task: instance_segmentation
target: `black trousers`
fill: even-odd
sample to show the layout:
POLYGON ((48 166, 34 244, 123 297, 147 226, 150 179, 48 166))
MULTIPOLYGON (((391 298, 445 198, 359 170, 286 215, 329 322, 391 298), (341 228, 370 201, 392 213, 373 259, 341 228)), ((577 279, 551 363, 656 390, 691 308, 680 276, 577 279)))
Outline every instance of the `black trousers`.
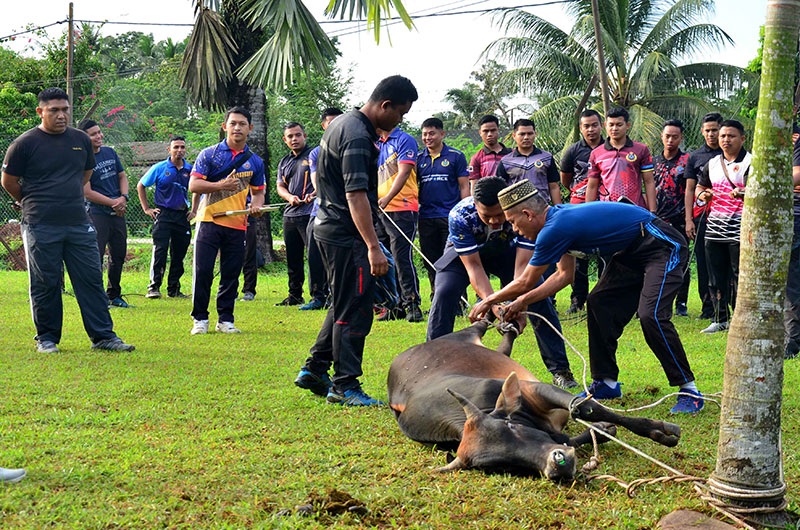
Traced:
POLYGON ((307 243, 306 232, 309 220, 309 215, 301 215, 303 216, 283 217, 283 232, 286 254, 288 278, 289 296, 298 299, 302 298, 303 292, 303 286, 305 279, 305 265, 304 260, 307 243))
MULTIPOLYGON (((688 300, 688 293, 690 288, 691 276, 691 269, 690 264, 687 263, 685 267, 683 283, 677 293, 675 303, 678 304, 686 304, 688 300)), ((685 233, 686 225, 685 218, 682 214, 666 220, 680 235, 684 237, 684 244, 688 247, 688 241, 686 240, 685 233)))
POLYGON ((185 271, 183 263, 191 238, 191 229, 187 216, 187 211, 168 208, 159 206, 160 212, 155 221, 152 229, 153 249, 150 272, 150 280, 149 289, 159 290, 161 286, 166 268, 168 253, 170 258, 170 265, 167 280, 167 291, 171 296, 180 292, 180 279, 185 271))
POLYGON ((311 216, 306 229, 307 253, 309 276, 309 290, 311 298, 323 302, 327 300, 329 293, 329 289, 326 270, 317 241, 314 236, 314 222, 317 217, 311 216))
POLYGON ((108 267, 108 280, 106 292, 109 300, 117 298, 121 295, 121 286, 120 286, 122 270, 127 252, 127 235, 126 218, 122 216, 115 216, 98 213, 91 213, 91 219, 97 233, 97 242, 101 268, 107 246, 109 252, 108 267))
POLYGON ((709 277, 709 290, 713 305, 713 322, 729 322, 735 303, 738 286, 740 244, 736 242, 724 242, 706 239, 705 244, 705 251, 709 277))
POLYGON ((698 294, 702 303, 702 315, 709 316, 714 315, 714 304, 712 295, 709 289, 709 272, 705 249, 705 238, 707 213, 699 216, 694 219, 696 229, 696 233, 694 241, 694 254, 696 262, 698 290, 698 294))
MULTIPOLYGON (((425 256, 431 263, 434 263, 443 255, 449 233, 448 217, 442 218, 433 218, 419 219, 418 225, 419 229, 419 243, 420 249, 425 256)), ((431 289, 431 299, 435 292, 435 279, 436 273, 435 268, 428 264, 426 260, 422 260, 427 271, 431 289)))
POLYGON ((201 222, 197 225, 194 252, 194 273, 192 294, 193 308, 191 315, 195 320, 208 320, 209 316, 208 308, 214 273, 214 265, 218 253, 220 257, 220 277, 216 305, 219 321, 234 322, 234 307, 238 291, 238 280, 243 265, 245 245, 245 231, 218 225, 212 222, 201 222))
POLYGON ((98 259, 97 237, 93 225, 85 224, 72 226, 35 224, 22 224, 22 237, 25 248, 29 276, 31 311, 37 334, 35 340, 60 342, 62 332, 63 312, 61 287, 63 266, 66 266, 78 304, 85 329, 92 342, 116 337, 108 307, 108 298, 103 289, 102 273, 98 259))
POLYGON ((247 228, 245 238, 245 252, 243 266, 243 282, 242 293, 247 293, 256 294, 258 268, 257 251, 256 224, 253 218, 248 216, 247 228))
POLYGON ((671 321, 673 301, 683 282, 683 272, 688 256, 684 238, 666 222, 656 219, 653 223, 667 238, 680 246, 677 250, 673 244, 657 237, 647 230, 626 248, 612 257, 598 282, 587 298, 587 317, 591 372, 593 380, 608 378, 617 380, 619 375, 616 354, 619 338, 634 314, 638 314, 645 340, 660 362, 671 386, 676 386, 693 381, 694 377, 678 334, 671 321))
POLYGON ((572 284, 571 301, 573 305, 582 306, 585 304, 588 293, 589 280, 588 276, 589 272, 589 258, 577 258, 576 261, 575 276, 572 284))
POLYGON ((372 307, 375 285, 375 280, 370 271, 366 245, 359 239, 354 242, 352 246, 342 247, 318 241, 319 248, 327 271, 333 303, 327 313, 315 343, 310 350, 310 356, 306 361, 306 367, 311 371, 318 374, 327 372, 332 364, 334 369, 332 380, 334 389, 340 392, 361 386, 358 379, 362 374, 361 368, 366 335, 370 332, 373 319, 372 307))
POLYGON ((786 332, 785 339, 785 347, 787 352, 794 353, 800 352, 800 215, 794 215, 794 229, 787 281, 786 296, 784 307, 784 320, 786 332))
POLYGON ((405 308, 420 303, 419 285, 418 278, 413 260, 413 249, 408 240, 413 241, 416 236, 418 220, 418 212, 408 211, 400 211, 396 212, 379 212, 379 222, 376 230, 381 241, 390 251, 395 262, 400 293, 400 305, 405 308))

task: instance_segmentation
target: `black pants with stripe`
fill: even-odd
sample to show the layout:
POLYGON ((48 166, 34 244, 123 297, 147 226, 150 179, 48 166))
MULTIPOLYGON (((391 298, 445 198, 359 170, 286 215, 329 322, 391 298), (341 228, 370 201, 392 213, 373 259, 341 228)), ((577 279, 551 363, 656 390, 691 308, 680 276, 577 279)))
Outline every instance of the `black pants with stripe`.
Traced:
POLYGON ((654 220, 654 224, 669 238, 680 245, 679 255, 672 258, 678 261, 671 270, 667 271, 674 246, 654 236, 646 230, 624 250, 615 254, 608 263, 600 279, 587 298, 587 315, 591 372, 593 380, 608 378, 617 380, 619 375, 616 354, 619 338, 634 314, 638 314, 645 340, 660 362, 671 386, 676 386, 693 381, 694 377, 678 334, 671 320, 673 303, 677 293, 683 284, 683 273, 688 256, 685 240, 672 226, 662 220, 654 220))
POLYGON ((103 260, 107 247, 109 256, 107 269, 108 281, 106 291, 109 301, 121 296, 121 275, 127 251, 127 233, 126 220, 125 216, 110 215, 99 213, 91 213, 91 220, 97 232, 97 240, 99 252, 99 261, 102 269, 103 260))
POLYGON ((255 218, 248 216, 246 233, 245 254, 243 266, 243 279, 242 294, 246 293, 250 293, 255 296, 257 283, 258 271, 257 246, 257 238, 255 218))
POLYGON ((152 231, 153 245, 149 289, 160 289, 166 269, 168 254, 170 258, 170 263, 167 281, 167 292, 171 295, 175 295, 180 292, 180 279, 185 271, 183 263, 191 238, 191 229, 187 216, 187 211, 158 206, 160 213, 155 220, 152 231))
POLYGON ((705 244, 705 253, 708 270, 708 287, 713 306, 712 322, 729 322, 735 304, 738 287, 739 265, 740 243, 735 241, 721 241, 706 239, 705 244))
POLYGON ((283 234, 285 245, 287 265, 289 296, 299 300, 303 295, 303 286, 305 279, 305 266, 304 262, 305 250, 307 245, 306 232, 309 220, 309 215, 303 215, 299 216, 283 217, 283 234))
POLYGON ((208 306, 210 301, 210 294, 214 276, 214 266, 218 252, 220 257, 220 277, 216 305, 219 321, 234 322, 234 307, 238 292, 238 283, 244 259, 246 231, 218 225, 212 222, 200 222, 197 227, 194 251, 194 273, 192 294, 193 308, 191 315, 195 320, 208 320, 209 316, 208 306))
POLYGON ((327 272, 332 298, 332 304, 326 316, 315 343, 310 350, 310 356, 306 361, 306 368, 317 374, 326 373, 333 363, 334 373, 332 378, 334 389, 339 392, 361 386, 358 379, 362 374, 361 368, 366 335, 370 332, 373 320, 372 306, 376 279, 371 275, 366 246, 360 238, 348 247, 334 245, 321 241, 317 241, 327 272))
POLYGON ((307 252, 309 275, 309 290, 311 298, 325 303, 329 295, 329 289, 326 270, 318 245, 314 236, 314 222, 317 216, 313 216, 309 218, 306 230, 307 252))
POLYGON ((714 313, 714 304, 709 286, 709 268, 707 261, 705 247, 705 236, 707 220, 707 212, 694 218, 696 233, 694 241, 694 255, 696 260, 698 291, 702 304, 701 314, 707 317, 711 317, 714 313))

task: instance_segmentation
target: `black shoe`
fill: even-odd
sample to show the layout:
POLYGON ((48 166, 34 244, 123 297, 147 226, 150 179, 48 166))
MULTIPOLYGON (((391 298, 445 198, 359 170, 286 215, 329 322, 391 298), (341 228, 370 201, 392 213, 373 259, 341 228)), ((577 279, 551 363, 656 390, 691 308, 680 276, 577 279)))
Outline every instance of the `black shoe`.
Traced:
POLYGON ((330 377, 327 373, 321 374, 317 374, 304 367, 299 372, 294 382, 295 385, 301 388, 309 390, 313 393, 322 397, 326 397, 331 388, 332 385, 330 377))
POLYGON ((584 307, 584 305, 582 304, 578 304, 577 301, 573 300, 570 306, 566 312, 566 314, 574 314, 580 312, 578 311, 583 311, 584 307))
POLYGON ((176 292, 172 293, 168 292, 167 297, 170 298, 187 299, 192 297, 179 291, 176 292))
POLYGON ((290 295, 281 302, 274 304, 277 306, 288 306, 303 305, 304 301, 303 297, 295 297, 290 295))
POLYGON ((675 315, 678 316, 684 317, 688 317, 688 312, 687 305, 684 303, 677 303, 675 309, 675 315))
POLYGON ((787 347, 785 350, 784 356, 784 360, 790 360, 795 358, 799 355, 797 351, 792 351, 787 347))
POLYGON ((406 310, 406 314, 405 319, 409 322, 420 322, 424 321, 424 317, 420 308, 419 305, 412 305, 406 310))
POLYGON ((404 309, 399 307, 392 309, 386 309, 382 310, 380 314, 376 320, 382 322, 384 321, 399 320, 406 318, 406 313, 404 309))
POLYGON ((554 385, 559 387, 563 389, 570 389, 578 387, 578 383, 576 382, 572 373, 569 369, 559 371, 555 372, 552 376, 554 385))

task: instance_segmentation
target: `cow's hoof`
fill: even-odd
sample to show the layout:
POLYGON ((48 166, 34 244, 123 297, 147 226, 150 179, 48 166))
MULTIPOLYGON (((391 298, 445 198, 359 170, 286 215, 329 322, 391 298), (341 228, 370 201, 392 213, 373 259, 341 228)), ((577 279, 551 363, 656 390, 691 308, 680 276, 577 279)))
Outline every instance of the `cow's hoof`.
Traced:
POLYGON ((677 445, 679 441, 681 431, 679 426, 675 424, 667 422, 662 422, 661 429, 652 431, 650 438, 659 443, 668 447, 673 447, 677 445))
MULTIPOLYGON (((599 422, 597 423, 593 424, 604 432, 612 436, 616 436, 617 432, 617 426, 614 424, 606 422, 599 422)), ((611 440, 610 439, 595 432, 597 435, 597 443, 605 443, 611 440)))

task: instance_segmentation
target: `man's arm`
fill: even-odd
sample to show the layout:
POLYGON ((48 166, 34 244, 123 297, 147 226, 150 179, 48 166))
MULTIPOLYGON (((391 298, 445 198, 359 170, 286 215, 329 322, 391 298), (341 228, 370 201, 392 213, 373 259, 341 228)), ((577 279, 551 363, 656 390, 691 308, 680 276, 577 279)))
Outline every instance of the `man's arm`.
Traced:
POLYGON ((470 183, 469 178, 465 176, 466 177, 458 177, 457 182, 458 180, 458 184, 461 200, 469 196, 471 191, 470 188, 470 183))
POLYGON ((516 278, 522 275, 530 260, 533 254, 533 250, 520 247, 517 247, 516 251, 515 260, 515 266, 514 277, 516 278))
POLYGON ((368 248, 368 257, 371 269, 372 276, 380 276, 385 275, 388 271, 388 261, 380 247, 379 243, 372 220, 372 213, 366 191, 354 191, 352 192, 346 192, 346 198, 349 210, 358 231, 368 248))
POLYGON ((471 285, 479 297, 483 299, 491 295, 493 291, 490 280, 484 268, 478 251, 470 254, 458 255, 467 272, 471 285))
POLYGON ((379 199, 378 204, 381 208, 385 208, 390 202, 401 190, 410 176, 412 171, 415 167, 415 163, 398 163, 398 173, 394 181, 392 186, 385 196, 379 199))
POLYGON ((124 197, 120 197, 113 199, 93 190, 89 181, 84 184, 84 195, 87 200, 93 203, 109 207, 116 211, 122 209, 122 213, 124 213, 124 206, 127 202, 124 197))
POLYGON ((250 190, 251 199, 249 209, 249 215, 254 217, 258 217, 262 216, 265 212, 261 211, 262 206, 263 208, 265 197, 265 190, 263 187, 256 189, 251 187, 250 190))
POLYGON ((574 177, 574 173, 561 171, 560 174, 561 183, 564 187, 569 189, 574 177))
POLYGON ((14 176, 9 174, 5 172, 2 172, 1 182, 2 186, 12 197, 15 201, 20 202, 22 199, 21 190, 20 177, 14 176))
POLYGON ((689 240, 693 240, 696 235, 696 228, 694 223, 693 214, 695 198, 696 180, 687 178, 686 181, 686 187, 684 199, 685 207, 685 229, 686 235, 689 240))
POLYGON ((648 170, 639 173, 644 183, 646 200, 648 208, 651 213, 655 213, 657 210, 657 203, 655 182, 653 172, 652 170, 648 170))
POLYGON ((187 219, 190 221, 196 217, 197 211, 203 194, 197 193, 192 193, 191 208, 187 213, 187 219))
POLYGON ((193 193, 205 194, 217 191, 234 191, 238 189, 238 179, 235 177, 236 171, 234 170, 224 179, 214 182, 210 182, 193 174, 190 178, 188 190, 193 193))
POLYGON ((597 200, 597 196, 598 192, 600 179, 598 178, 588 178, 586 187, 585 202, 587 203, 592 202, 597 200))
POLYGON ((800 186, 800 166, 793 166, 792 171, 793 185, 796 186, 800 186))
POLYGON ((562 203, 561 195, 561 191, 558 182, 549 182, 549 188, 551 200, 554 205, 562 203))
POLYGON ((297 206, 303 202, 300 198, 295 195, 290 193, 287 186, 284 182, 283 176, 279 174, 276 180, 277 193, 292 206, 297 206))
POLYGON ((142 209, 146 215, 150 216, 154 221, 160 212, 160 208, 150 208, 147 196, 146 188, 140 180, 137 184, 137 193, 142 209))

